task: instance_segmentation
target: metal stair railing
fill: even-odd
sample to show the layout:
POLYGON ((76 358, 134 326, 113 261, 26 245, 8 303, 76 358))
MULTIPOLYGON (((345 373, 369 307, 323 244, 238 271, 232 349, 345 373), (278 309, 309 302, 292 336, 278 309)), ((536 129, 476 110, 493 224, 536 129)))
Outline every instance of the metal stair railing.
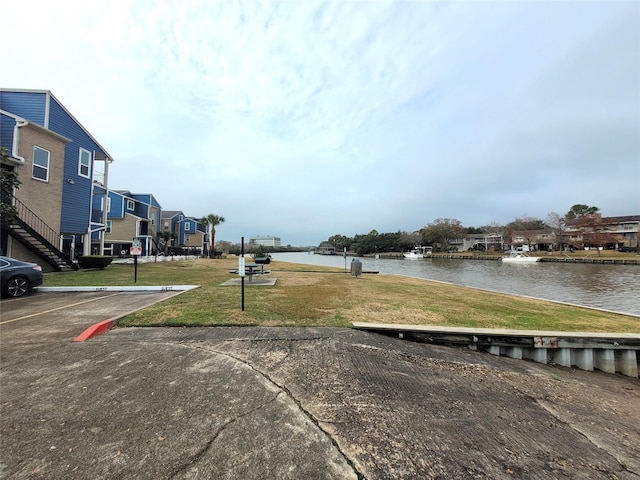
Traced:
POLYGON ((17 214, 18 220, 38 235, 43 244, 53 254, 74 270, 78 268, 71 258, 66 255, 60 250, 62 243, 62 235, 56 231, 45 222, 34 212, 18 199, 14 195, 13 199, 17 214))
POLYGON ((18 199, 14 197, 15 205, 18 215, 16 215, 52 245, 58 249, 60 248, 62 241, 62 236, 47 224, 36 214, 18 199))

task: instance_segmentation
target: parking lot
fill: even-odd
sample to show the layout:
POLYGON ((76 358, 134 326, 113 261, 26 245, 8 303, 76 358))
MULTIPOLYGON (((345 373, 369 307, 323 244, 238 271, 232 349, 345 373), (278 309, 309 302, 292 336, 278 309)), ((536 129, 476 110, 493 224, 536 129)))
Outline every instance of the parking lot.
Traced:
POLYGON ((72 340, 90 326, 101 321, 117 318, 144 307, 173 296, 177 292, 158 292, 132 291, 130 292, 91 292, 31 293, 22 298, 11 298, 3 299, 0 304, 1 311, 0 322, 3 337, 8 336, 12 337, 12 342, 3 344, 3 350, 15 343, 55 343, 67 340, 72 340))
POLYGON ((638 479, 640 472, 640 384, 637 379, 535 364, 463 349, 412 343, 371 333, 339 328, 117 328, 81 343, 72 340, 92 324, 116 317, 169 296, 176 292, 133 293, 113 292, 85 292, 77 293, 39 293, 18 299, 2 300, 0 327, 0 478, 97 478, 221 478, 230 479, 295 478, 368 479, 401 478, 536 478, 638 479))

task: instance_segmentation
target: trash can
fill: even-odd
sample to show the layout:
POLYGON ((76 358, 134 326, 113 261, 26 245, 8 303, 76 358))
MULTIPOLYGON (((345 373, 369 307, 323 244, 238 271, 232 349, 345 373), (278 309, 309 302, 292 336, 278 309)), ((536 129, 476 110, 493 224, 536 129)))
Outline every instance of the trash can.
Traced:
POLYGON ((352 260, 351 265, 351 275, 356 277, 356 278, 361 275, 362 275, 362 262, 358 259, 357 258, 352 260))

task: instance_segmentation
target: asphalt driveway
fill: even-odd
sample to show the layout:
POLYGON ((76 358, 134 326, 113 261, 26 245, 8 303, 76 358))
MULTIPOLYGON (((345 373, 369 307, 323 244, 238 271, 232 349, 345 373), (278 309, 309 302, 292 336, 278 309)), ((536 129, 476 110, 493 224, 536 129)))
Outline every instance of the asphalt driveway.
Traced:
POLYGON ((228 478, 336 478, 384 479, 389 478, 640 478, 640 383, 638 379, 541 365, 462 349, 420 344, 349 329, 291 328, 117 328, 80 344, 72 340, 87 327, 173 293, 130 294, 99 292, 90 294, 40 294, 1 302, 0 330, 0 478, 228 478))

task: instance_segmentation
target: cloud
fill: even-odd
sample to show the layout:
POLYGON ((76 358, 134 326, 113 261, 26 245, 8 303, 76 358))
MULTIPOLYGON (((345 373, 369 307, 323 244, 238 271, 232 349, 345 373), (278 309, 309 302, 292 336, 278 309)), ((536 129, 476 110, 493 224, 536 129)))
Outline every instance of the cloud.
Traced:
POLYGON ((5 6, 7 38, 16 39, 15 47, 7 50, 6 61, 11 67, 11 77, 1 72, 3 86, 50 89, 116 159, 111 170, 112 187, 154 193, 164 207, 197 216, 213 213, 226 216, 216 238, 237 241, 241 235, 272 234, 291 244, 316 244, 336 233, 348 235, 376 231, 416 230, 439 217, 457 218, 470 226, 509 221, 526 213, 543 219, 550 210, 563 212, 576 202, 597 205, 605 215, 639 214, 640 205, 640 6, 633 2, 571 2, 247 1, 107 1, 50 3, 25 0, 5 6), (18 29, 23 18, 29 18, 29 32, 18 29))

